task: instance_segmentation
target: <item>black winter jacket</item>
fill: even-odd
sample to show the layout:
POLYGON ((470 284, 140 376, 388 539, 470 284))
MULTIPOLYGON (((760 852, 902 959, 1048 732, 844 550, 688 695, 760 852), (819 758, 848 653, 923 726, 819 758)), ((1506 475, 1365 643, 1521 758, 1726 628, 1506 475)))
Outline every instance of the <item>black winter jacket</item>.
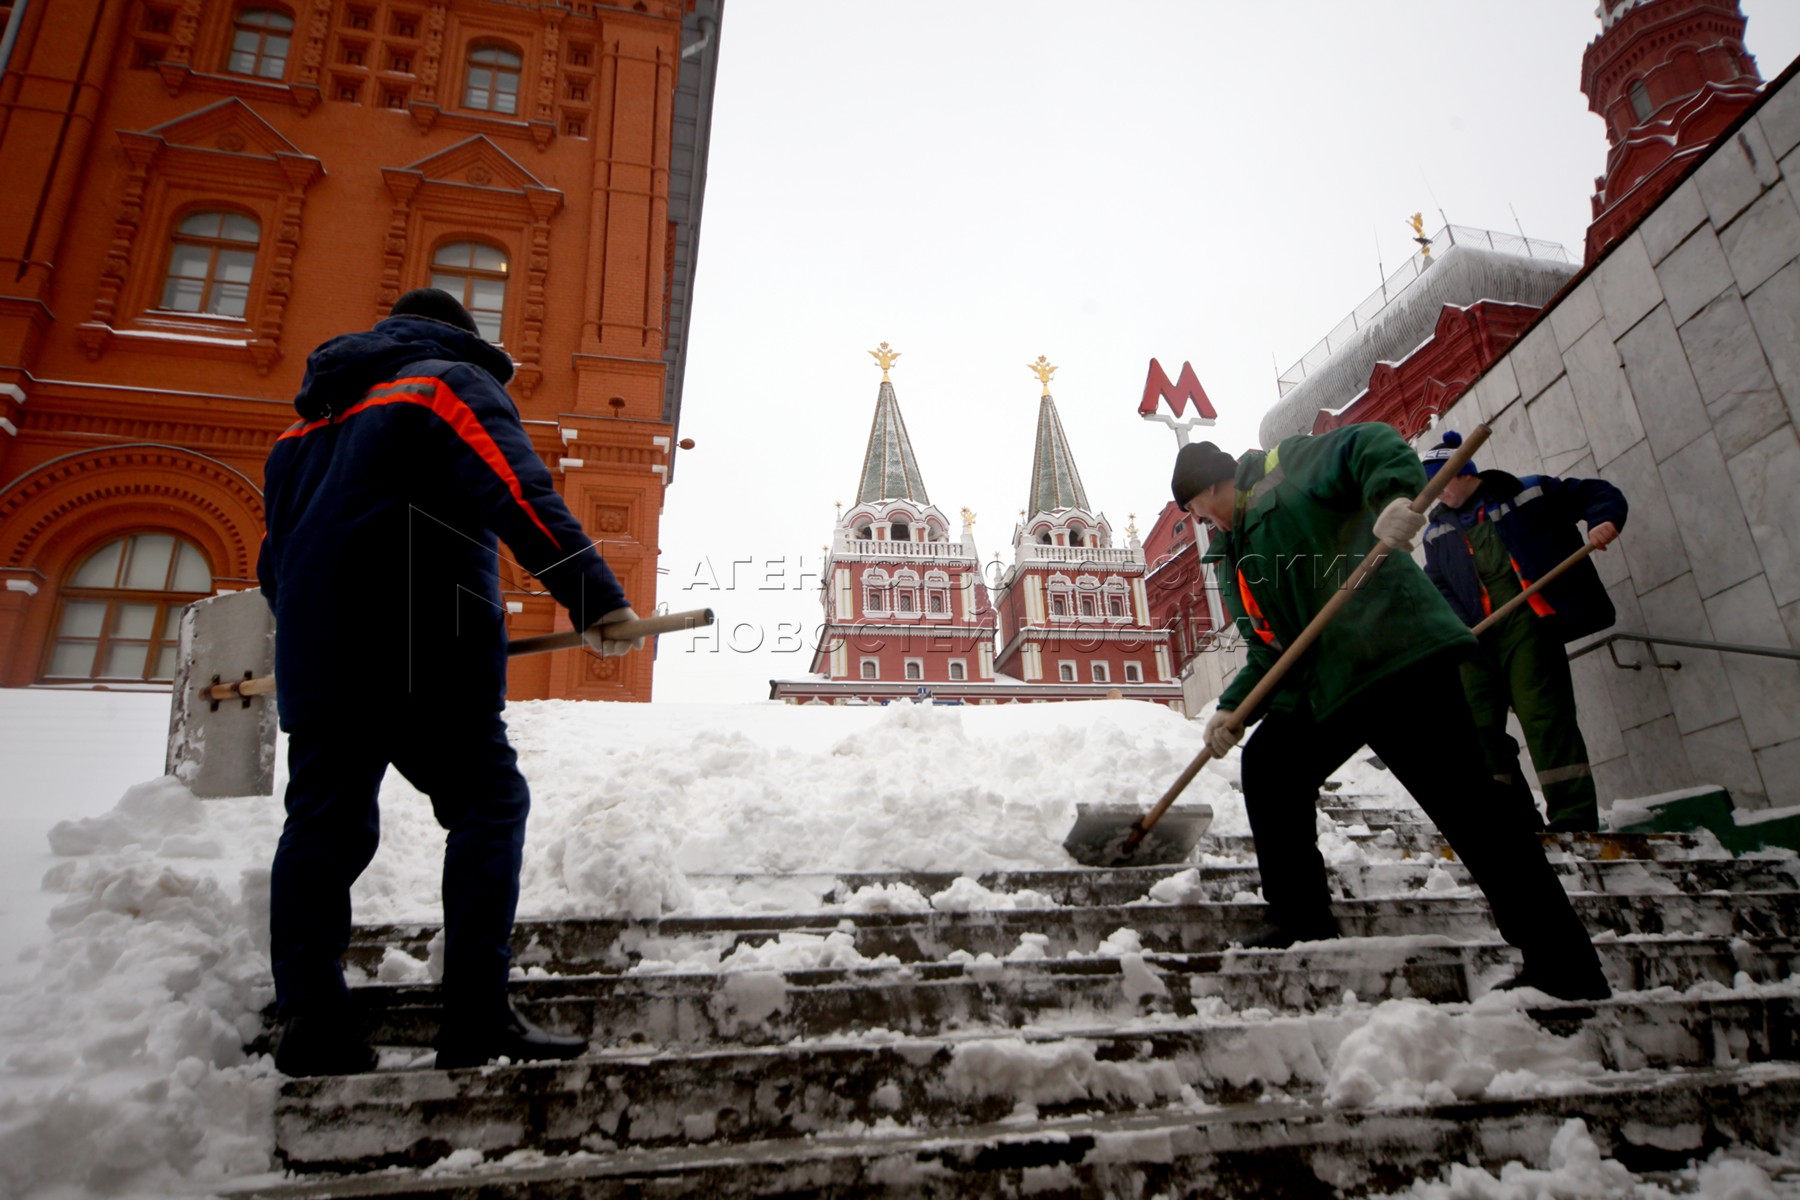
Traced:
POLYGON ((426 715, 497 711, 504 705, 506 655, 497 541, 564 606, 579 629, 628 603, 617 581, 557 492, 504 387, 513 370, 506 354, 459 327, 404 315, 326 342, 312 353, 295 406, 303 420, 278 437, 265 468, 266 533, 258 568, 264 595, 276 615, 277 700, 283 729, 375 721, 389 704, 406 703, 426 715))
MULTIPOLYGON (((1585 520, 1589 529, 1609 521, 1623 531, 1629 506, 1622 492, 1605 480, 1532 475, 1518 478, 1501 470, 1480 472, 1481 489, 1461 511, 1440 503, 1432 508, 1424 536, 1426 572, 1466 625, 1473 627, 1486 616, 1485 593, 1464 530, 1485 521, 1491 524, 1510 554, 1522 585, 1528 585, 1580 549, 1585 541, 1575 522, 1585 520)), ((1545 587, 1532 609, 1551 623, 1559 640, 1566 642, 1611 626, 1617 614, 1590 558, 1581 562, 1545 587)))

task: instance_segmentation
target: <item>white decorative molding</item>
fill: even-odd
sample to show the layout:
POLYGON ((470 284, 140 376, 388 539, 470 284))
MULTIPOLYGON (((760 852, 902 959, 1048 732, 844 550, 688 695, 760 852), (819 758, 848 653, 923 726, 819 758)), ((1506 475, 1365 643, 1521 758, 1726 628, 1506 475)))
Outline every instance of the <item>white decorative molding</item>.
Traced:
POLYGON ((6 590, 13 592, 19 592, 34 596, 39 593, 39 586, 27 579, 7 579, 6 584, 6 590))
POLYGON ((581 458, 564 457, 559 461, 559 469, 565 473, 571 469, 579 469, 585 467, 585 460, 581 458))
POLYGON ((23 406, 27 400, 27 393, 15 383, 0 383, 0 394, 9 397, 17 404, 23 406))
POLYGON ((4 418, 0 418, 0 429, 9 435, 17 437, 18 433, 17 427, 8 419, 4 418))

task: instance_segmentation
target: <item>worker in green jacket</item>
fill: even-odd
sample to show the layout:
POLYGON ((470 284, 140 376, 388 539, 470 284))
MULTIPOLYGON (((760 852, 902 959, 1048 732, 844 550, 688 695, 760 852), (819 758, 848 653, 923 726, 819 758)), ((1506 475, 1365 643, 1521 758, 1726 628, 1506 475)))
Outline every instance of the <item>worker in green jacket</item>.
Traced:
POLYGON ((1215 756, 1231 750, 1248 722, 1261 721, 1242 753, 1242 784, 1271 923, 1245 944, 1268 948, 1338 936, 1324 864, 1316 845, 1316 802, 1324 781, 1361 746, 1368 744, 1431 817, 1486 895, 1502 937, 1523 952, 1523 969, 1502 987, 1530 986, 1564 999, 1602 998, 1611 994, 1588 936, 1522 813, 1499 802, 1461 686, 1457 664, 1476 646, 1473 637, 1409 555, 1426 520, 1409 506, 1427 482, 1418 457, 1390 425, 1371 423, 1289 438, 1267 453, 1252 450, 1235 460, 1209 441, 1183 446, 1171 482, 1176 503, 1215 530, 1208 551, 1226 607, 1248 642, 1248 661, 1227 686, 1205 731, 1215 756), (1234 710, 1379 540, 1391 551, 1258 712, 1238 716, 1234 710))

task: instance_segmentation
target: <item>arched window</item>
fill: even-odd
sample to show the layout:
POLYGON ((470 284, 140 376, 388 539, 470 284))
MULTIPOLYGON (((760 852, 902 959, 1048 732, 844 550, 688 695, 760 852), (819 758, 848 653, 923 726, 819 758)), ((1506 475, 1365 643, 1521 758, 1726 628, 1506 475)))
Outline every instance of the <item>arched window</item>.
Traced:
POLYGON ((441 246, 433 256, 430 286, 445 291, 459 299, 475 320, 482 337, 491 342, 500 343, 509 265, 504 252, 496 247, 476 242, 456 242, 441 246))
POLYGON ((463 107, 504 115, 517 114, 522 59, 518 53, 499 45, 475 46, 469 54, 463 102, 463 107))
POLYGON ((909 569, 902 569, 893 575, 893 608, 896 613, 914 615, 920 611, 920 579, 917 572, 909 569))
POLYGON ((247 7, 239 9, 234 19, 232 38, 227 70, 232 73, 268 79, 282 79, 285 75, 294 21, 287 13, 269 8, 247 7))
POLYGON ((237 318, 245 316, 260 235, 260 224, 250 216, 224 211, 194 212, 182 220, 174 234, 160 307, 166 311, 209 314, 237 318))
POLYGON ((877 680, 879 676, 879 665, 877 660, 864 658, 860 663, 860 675, 863 680, 877 680))
POLYGON ((927 572, 924 579, 926 604, 925 610, 928 614, 936 616, 946 616, 950 613, 949 580, 947 573, 941 570, 934 569, 927 572))
POLYGON ((1631 83, 1628 89, 1628 95, 1636 120, 1640 123, 1649 119, 1654 109, 1646 88, 1642 80, 1636 80, 1631 83))
POLYGON ((139 533, 107 543, 89 555, 69 577, 61 591, 57 627, 44 677, 48 681, 93 680, 144 682, 172 680, 175 672, 181 609, 212 592, 211 568, 197 547, 168 533, 139 533))
POLYGON ((903 520, 894 520, 890 526, 889 539, 895 541, 911 541, 911 534, 909 528, 903 520))
POLYGON ((887 613, 889 605, 887 589, 888 585, 888 578, 885 572, 878 568, 869 571, 863 576, 864 608, 865 613, 887 613))

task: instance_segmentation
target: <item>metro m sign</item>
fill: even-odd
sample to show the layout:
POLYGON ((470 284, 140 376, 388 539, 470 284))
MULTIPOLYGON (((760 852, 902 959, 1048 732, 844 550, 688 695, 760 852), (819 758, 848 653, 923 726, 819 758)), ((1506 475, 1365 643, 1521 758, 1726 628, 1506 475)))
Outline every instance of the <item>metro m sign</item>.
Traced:
POLYGON ((1142 418, 1166 424, 1176 435, 1178 442, 1185 442, 1184 432, 1198 426, 1216 424, 1217 414, 1190 363, 1184 360, 1178 379, 1172 383, 1158 361, 1152 357, 1149 364, 1148 375, 1138 411, 1142 418), (1166 399, 1173 416, 1158 411, 1160 403, 1166 399), (1193 416, 1182 419, 1191 401, 1194 411, 1193 416))

